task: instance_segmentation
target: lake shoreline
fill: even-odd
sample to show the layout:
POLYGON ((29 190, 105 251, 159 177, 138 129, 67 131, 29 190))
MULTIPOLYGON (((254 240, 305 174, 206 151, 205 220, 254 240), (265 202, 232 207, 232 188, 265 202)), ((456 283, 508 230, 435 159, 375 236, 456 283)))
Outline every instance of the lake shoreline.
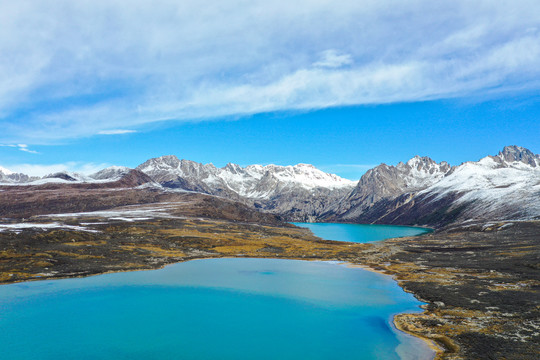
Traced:
MULTIPOLYGON (((407 313, 400 313, 393 316, 392 323, 396 329, 410 335, 420 339, 424 341, 430 349, 434 351, 435 355, 433 360, 437 360, 441 358, 445 351, 445 348, 443 347, 433 339, 419 334, 418 332, 410 331, 406 325, 396 319, 399 316, 403 315, 407 315, 407 313)), ((363 264, 345 263, 343 264, 347 266, 353 268, 357 268, 383 275, 391 277, 402 289, 405 292, 412 294, 418 301, 422 302, 427 303, 425 300, 418 298, 418 296, 402 287, 399 282, 393 275, 384 270, 366 265, 363 264)), ((419 307, 422 308, 422 305, 419 307)))
POLYGON ((184 219, 126 223, 103 225, 102 233, 85 233, 61 230, 47 231, 26 231, 20 234, 0 233, 0 240, 7 244, 2 252, 0 282, 5 284, 24 281, 82 277, 106 273, 157 269, 169 264, 190 260, 223 257, 243 258, 247 257, 301 260, 324 260, 337 261, 364 267, 393 277, 404 291, 412 293, 418 300, 427 303, 422 314, 398 314, 394 319, 395 326, 406 332, 419 338, 427 338, 444 347, 444 352, 438 354, 438 358, 481 358, 485 356, 497 357, 523 354, 522 358, 532 357, 537 338, 528 319, 533 318, 538 304, 533 290, 540 285, 534 269, 526 266, 534 261, 534 255, 538 245, 539 221, 509 223, 499 222, 485 230, 482 224, 447 233, 431 233, 416 237, 391 239, 367 244, 358 244, 321 240, 306 230, 297 228, 264 226, 215 221, 203 221, 184 219), (49 272, 57 266, 58 273, 42 276, 45 261, 49 261, 49 272), (514 334, 531 334, 519 338, 514 334), (24 244, 34 244, 31 249, 24 244))
MULTIPOLYGON (((317 344, 308 349, 296 346, 303 353, 316 355, 318 347, 326 353, 332 349, 338 354, 354 354, 360 346, 366 346, 365 359, 379 359, 368 355, 378 353, 384 343, 389 352, 385 355, 384 359, 396 359, 393 349, 407 359, 413 359, 420 348, 421 360, 431 359, 433 353, 419 341, 407 336, 390 324, 395 312, 410 311, 420 304, 412 295, 405 295, 395 282, 378 274, 370 274, 362 269, 351 269, 340 262, 291 260, 287 259, 220 258, 172 264, 162 271, 147 271, 143 274, 118 273, 72 281, 37 283, 21 287, 17 286, 6 288, 3 299, 7 312, 13 314, 0 321, 0 329, 13 317, 23 319, 30 299, 43 299, 43 309, 27 310, 41 315, 33 320, 40 322, 49 318, 43 311, 50 308, 53 314, 57 308, 45 304, 58 303, 58 309, 64 309, 63 300, 55 294, 67 294, 68 302, 75 305, 81 302, 73 300, 72 296, 79 298, 79 294, 93 303, 93 297, 103 299, 102 293, 110 293, 111 299, 120 291, 138 286, 144 288, 144 293, 166 291, 165 298, 174 291, 186 291, 181 288, 194 289, 198 287, 230 292, 265 296, 269 299, 288 299, 300 305, 310 317, 322 315, 319 330, 313 330, 313 335, 298 336, 300 343, 306 339, 312 341, 312 336, 320 336, 317 344), (379 345, 375 347, 362 342, 367 336, 379 345), (295 284, 302 279, 305 286, 297 287, 286 284, 295 284), (386 326, 380 327, 383 320, 392 330, 391 334, 386 326), (334 318, 328 312, 335 312, 341 316, 334 318), (355 322, 354 330, 350 327, 351 321, 355 322), (370 292, 374 285, 378 290, 370 292), (329 343, 324 342, 327 335, 329 343), (19 308, 19 302, 25 307, 19 308)), ((11 333, 19 343, 29 343, 34 335, 30 334, 29 340, 22 339, 19 333, 31 326, 25 321, 11 333)), ((276 348, 276 354, 287 350, 286 341, 281 348, 276 348)), ((69 342, 70 335, 60 333, 56 335, 69 342)), ((107 309, 108 305, 98 303, 94 307, 107 309)), ((214 310, 219 311, 220 305, 212 300, 214 310)), ((16 348, 11 344, 6 350, 8 354, 16 348)), ((174 317, 174 312, 165 311, 164 315, 174 317)), ((61 320, 57 326, 60 332, 64 328, 61 320)), ((82 318, 78 320, 83 328, 86 323, 82 318)), ((229 350, 225 346, 223 354, 230 354, 229 350)), ((137 319, 138 310, 130 315, 137 319)), ((137 321, 144 325, 144 316, 137 321)), ((208 322, 202 321, 199 330, 208 322)), ((116 303, 113 299, 112 308, 116 309, 116 303)), ((325 356, 313 356, 322 360, 325 356)), ((105 313, 103 321, 108 321, 105 313)), ((247 346, 245 354, 250 354, 247 346)), ((172 295, 175 300, 178 295, 172 295)))

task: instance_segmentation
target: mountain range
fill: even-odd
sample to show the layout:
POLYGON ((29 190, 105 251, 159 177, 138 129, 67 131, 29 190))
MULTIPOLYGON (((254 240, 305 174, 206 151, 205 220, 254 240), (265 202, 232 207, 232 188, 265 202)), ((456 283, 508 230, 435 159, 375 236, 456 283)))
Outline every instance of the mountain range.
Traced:
POLYGON ((111 167, 90 175, 62 172, 39 178, 13 172, 0 167, 0 181, 5 189, 11 186, 46 186, 66 184, 95 184, 92 186, 113 186, 106 183, 120 184, 124 187, 152 187, 159 191, 184 191, 201 193, 239 202, 264 212, 274 214, 287 221, 313 221, 392 224, 442 227, 452 224, 479 221, 519 220, 540 218, 540 155, 518 146, 508 146, 496 155, 454 166, 444 162, 437 163, 428 157, 416 156, 406 162, 393 166, 382 164, 367 171, 359 181, 352 181, 321 171, 312 165, 300 164, 293 166, 263 165, 251 165, 244 167, 230 163, 221 168, 178 158, 172 155, 150 159, 134 169, 123 167, 111 167))

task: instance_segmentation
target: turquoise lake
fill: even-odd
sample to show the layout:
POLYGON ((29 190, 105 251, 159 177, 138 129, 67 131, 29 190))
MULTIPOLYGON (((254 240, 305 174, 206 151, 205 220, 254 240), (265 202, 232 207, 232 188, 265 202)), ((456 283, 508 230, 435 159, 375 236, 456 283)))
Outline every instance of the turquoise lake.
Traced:
POLYGON ((383 225, 329 223, 294 223, 295 225, 308 228, 317 236, 327 240, 334 240, 364 243, 382 240, 397 237, 416 236, 431 232, 431 229, 403 226, 383 225))
POLYGON ((433 359, 433 353, 423 341, 393 329, 392 318, 395 313, 419 311, 420 302, 400 288, 390 277, 332 262, 316 262, 274 259, 207 259, 175 264, 158 270, 108 274, 84 278, 37 281, 0 286, 0 359, 230 359, 433 359))

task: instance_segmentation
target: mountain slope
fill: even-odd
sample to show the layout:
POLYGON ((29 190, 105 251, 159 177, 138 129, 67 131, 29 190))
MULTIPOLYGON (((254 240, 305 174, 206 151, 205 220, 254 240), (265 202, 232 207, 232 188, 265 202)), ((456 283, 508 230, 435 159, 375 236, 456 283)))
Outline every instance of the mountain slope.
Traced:
POLYGON ((441 179, 452 170, 451 166, 445 162, 437 163, 428 157, 422 157, 416 156, 405 163, 400 162, 397 166, 390 166, 383 164, 367 171, 361 178, 357 185, 351 193, 332 208, 328 209, 329 215, 337 216, 342 220, 354 219, 370 209, 373 205, 382 200, 391 200, 403 194, 422 190, 432 185, 441 179))
POLYGON ((373 174, 366 174, 364 179, 359 182, 357 193, 370 194, 371 198, 355 203, 355 198, 351 196, 344 200, 346 206, 351 206, 343 213, 329 211, 325 216, 325 220, 412 225, 426 225, 440 227, 453 223, 460 223, 473 220, 486 221, 540 218, 540 156, 518 146, 507 146, 497 156, 488 156, 476 162, 467 162, 452 168, 442 167, 444 174, 434 171, 429 180, 419 187, 395 186, 402 184, 407 177, 403 174, 399 179, 384 184, 382 190, 376 187, 383 183, 373 180, 373 174), (377 200, 373 194, 386 194, 377 200))

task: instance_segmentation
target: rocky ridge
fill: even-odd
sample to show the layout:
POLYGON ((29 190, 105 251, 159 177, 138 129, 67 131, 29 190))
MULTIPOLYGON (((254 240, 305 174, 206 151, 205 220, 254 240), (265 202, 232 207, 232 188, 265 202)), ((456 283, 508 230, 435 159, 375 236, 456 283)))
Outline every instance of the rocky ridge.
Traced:
POLYGON ((507 146, 495 156, 488 156, 476 162, 467 162, 457 166, 451 166, 445 161, 438 163, 428 157, 415 156, 405 163, 401 162, 395 166, 383 164, 367 171, 358 182, 347 180, 335 175, 325 173, 311 165, 301 164, 293 166, 263 165, 251 165, 244 167, 230 163, 221 168, 188 160, 181 160, 172 155, 153 158, 138 166, 135 170, 124 167, 111 167, 87 176, 73 173, 55 173, 39 179, 22 174, 15 174, 0 167, 0 183, 30 186, 62 184, 114 187, 121 183, 127 187, 148 186, 165 191, 169 189, 202 193, 240 202, 261 211, 274 214, 287 221, 324 221, 432 226, 439 228, 472 220, 478 221, 534 219, 540 218, 540 156, 522 147, 516 146, 507 146))
POLYGON ((175 156, 170 155, 148 160, 136 168, 147 174, 155 181, 168 188, 177 188, 220 196, 244 202, 261 210, 277 214, 286 219, 304 221, 315 219, 323 213, 327 208, 350 192, 357 183, 332 174, 325 173, 309 164, 300 164, 293 166, 263 165, 251 165, 244 167, 230 163, 220 169, 211 164, 202 164, 187 160, 180 160, 175 156))
POLYGON ((436 173, 431 184, 413 189, 404 188, 382 198, 366 207, 366 202, 351 208, 342 213, 330 211, 326 216, 325 220, 408 225, 426 225, 440 228, 453 224, 470 221, 527 220, 540 218, 540 155, 536 155, 524 148, 516 146, 507 146, 497 156, 488 156, 476 162, 466 162, 456 167, 448 168, 443 177, 436 173))
POLYGON ((1 167, 0 168, 0 183, 24 183, 37 180, 40 178, 38 177, 32 177, 22 173, 15 173, 5 168, 1 167))
POLYGON ((330 217, 338 217, 343 220, 353 220, 365 213, 370 211, 373 206, 382 200, 394 199, 403 194, 410 193, 425 189, 439 181, 447 175, 453 168, 446 162, 437 163, 428 157, 415 156, 405 163, 401 162, 396 166, 390 166, 383 164, 367 171, 361 178, 357 185, 348 196, 329 209, 325 216, 330 217))

